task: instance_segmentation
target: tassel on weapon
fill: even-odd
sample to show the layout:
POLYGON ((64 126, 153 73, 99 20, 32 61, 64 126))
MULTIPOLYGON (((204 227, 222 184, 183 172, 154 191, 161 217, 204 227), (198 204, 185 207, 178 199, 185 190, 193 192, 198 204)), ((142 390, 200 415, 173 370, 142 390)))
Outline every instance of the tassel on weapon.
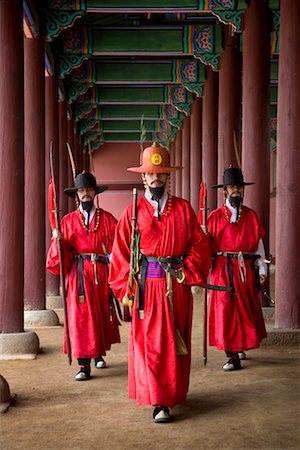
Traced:
POLYGON ((128 322, 131 321, 130 309, 133 305, 134 300, 134 296, 133 289, 135 280, 134 279, 135 272, 134 263, 135 239, 136 234, 137 230, 136 231, 137 219, 137 188, 133 188, 133 208, 131 228, 130 256, 130 268, 127 289, 125 296, 123 299, 123 320, 128 322))
MULTIPOLYGON (((63 297, 64 313, 64 318, 66 339, 66 343, 67 353, 70 366, 72 363, 71 345, 69 332, 68 315, 66 298, 65 285, 65 277, 64 275, 63 264, 62 247, 60 239, 57 239, 58 252, 60 272, 60 281, 62 292, 63 297)), ((53 161, 53 143, 51 140, 50 147, 50 169, 53 188, 54 211, 55 221, 55 226, 57 230, 61 233, 59 218, 58 213, 59 209, 58 208, 58 202, 56 188, 54 168, 53 161)))

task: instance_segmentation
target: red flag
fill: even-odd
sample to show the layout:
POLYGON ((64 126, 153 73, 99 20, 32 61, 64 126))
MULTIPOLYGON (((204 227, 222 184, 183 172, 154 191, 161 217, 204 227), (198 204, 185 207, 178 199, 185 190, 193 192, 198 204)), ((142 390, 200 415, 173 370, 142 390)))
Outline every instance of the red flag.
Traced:
POLYGON ((200 225, 204 225, 205 204, 205 200, 206 192, 205 183, 202 181, 200 184, 199 204, 198 215, 198 221, 200 225))
POLYGON ((52 178, 50 178, 48 190, 48 215, 52 230, 56 227, 55 222, 55 217, 54 194, 54 187, 52 178))

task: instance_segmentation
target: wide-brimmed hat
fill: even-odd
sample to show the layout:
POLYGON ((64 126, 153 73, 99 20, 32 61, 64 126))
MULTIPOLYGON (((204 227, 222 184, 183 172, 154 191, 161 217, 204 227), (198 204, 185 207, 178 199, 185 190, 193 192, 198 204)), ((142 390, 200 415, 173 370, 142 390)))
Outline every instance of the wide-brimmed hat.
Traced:
POLYGON ((222 188, 228 185, 231 185, 242 186, 255 184, 252 182, 244 182, 242 170, 239 168, 228 168, 224 170, 223 177, 223 184, 213 185, 210 187, 217 188, 222 188))
POLYGON ((181 168, 182 167, 170 166, 170 158, 169 151, 165 148, 154 142, 151 146, 144 149, 140 159, 142 159, 140 167, 131 167, 126 170, 140 173, 168 173, 172 172, 181 168))
POLYGON ((103 192, 108 189, 108 186, 102 185, 97 185, 96 179, 92 173, 86 172, 82 172, 75 177, 74 182, 74 187, 65 188, 64 190, 65 194, 71 197, 74 197, 78 189, 85 188, 91 188, 95 190, 96 194, 103 192))

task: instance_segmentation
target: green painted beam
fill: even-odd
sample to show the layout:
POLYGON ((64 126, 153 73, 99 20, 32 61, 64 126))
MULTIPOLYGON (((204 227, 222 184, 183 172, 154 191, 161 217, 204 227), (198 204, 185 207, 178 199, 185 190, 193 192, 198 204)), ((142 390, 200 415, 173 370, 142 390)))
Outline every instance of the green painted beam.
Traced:
POLYGON ((176 59, 168 61, 133 61, 131 62, 101 61, 94 63, 93 78, 94 83, 110 84, 141 83, 148 84, 157 83, 205 82, 205 65, 194 59, 176 59))
POLYGON ((103 121, 108 120, 119 118, 128 119, 140 119, 144 115, 145 118, 152 119, 156 119, 160 117, 160 107, 156 105, 121 105, 115 106, 110 105, 106 106, 100 106, 100 116, 103 121))
POLYGON ((125 86, 121 87, 98 87, 97 91, 98 97, 98 103, 101 105, 113 103, 119 104, 124 103, 147 103, 162 104, 166 102, 165 91, 164 86, 158 87, 132 87, 125 86))
POLYGON ((77 100, 77 103, 100 105, 115 104, 154 104, 158 105, 163 104, 191 104, 193 100, 193 94, 180 85, 175 85, 167 86, 163 85, 155 86, 113 86, 101 86, 97 85, 87 90, 84 94, 79 96, 77 100))
POLYGON ((278 62, 276 59, 275 61, 271 61, 270 70, 270 79, 273 81, 278 81, 278 62))
POLYGON ((118 54, 122 53, 131 54, 168 54, 180 55, 184 52, 182 39, 183 33, 183 27, 163 28, 142 28, 136 29, 132 27, 127 28, 111 28, 95 29, 93 33, 93 54, 118 54))
POLYGON ((276 86, 271 86, 270 91, 270 104, 277 104, 278 91, 278 87, 276 86))
POLYGON ((199 0, 147 0, 147 6, 145 6, 145 1, 141 0, 111 0, 107 1, 95 0, 87 0, 87 10, 91 9, 95 10, 100 9, 106 10, 107 9, 123 9, 127 10, 134 9, 143 9, 150 10, 157 9, 161 10, 166 9, 170 10, 179 9, 198 9, 199 5, 199 0))
MULTIPOLYGON (((129 120, 123 121, 119 120, 116 120, 112 121, 103 121, 102 124, 102 128, 104 133, 107 132, 129 132, 133 131, 142 133, 141 132, 141 121, 139 120, 129 120)), ((144 124, 147 131, 151 132, 156 131, 156 121, 152 120, 144 120, 144 124)))
MULTIPOLYGON (((141 133, 139 132, 135 133, 134 132, 130 133, 104 133, 103 136, 105 142, 113 142, 117 141, 119 142, 123 141, 132 142, 140 142, 140 137, 141 133)), ((155 136, 155 133, 149 132, 147 132, 145 140, 148 141, 153 141, 155 136)))

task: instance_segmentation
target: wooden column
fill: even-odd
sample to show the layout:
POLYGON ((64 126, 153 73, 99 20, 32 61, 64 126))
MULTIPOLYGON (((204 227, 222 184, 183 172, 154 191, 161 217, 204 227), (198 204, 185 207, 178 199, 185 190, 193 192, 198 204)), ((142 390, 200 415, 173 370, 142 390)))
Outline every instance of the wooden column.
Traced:
MULTIPOLYGON (((170 192, 172 195, 176 195, 175 192, 175 179, 176 173, 175 171, 170 173, 170 192)), ((173 140, 170 145, 170 160, 171 166, 175 166, 175 143, 173 140)))
POLYGON ((202 102, 203 100, 202 125, 203 134, 202 143, 202 148, 203 158, 202 162, 203 166, 203 180, 206 184, 207 188, 207 204, 208 214, 217 207, 217 189, 211 188, 210 186, 218 183, 217 174, 217 162, 218 140, 218 73, 213 71, 209 67, 207 70, 207 77, 204 84, 202 102))
POLYGON ((190 117, 185 117, 183 121, 182 136, 182 168, 183 166, 182 173, 182 197, 190 202, 190 117))
MULTIPOLYGON (((73 122, 72 111, 70 107, 67 112, 67 140, 69 144, 74 156, 74 137, 73 122)), ((70 187, 74 185, 73 176, 70 162, 68 156, 68 186, 70 187)), ((75 207, 75 203, 73 198, 69 197, 68 198, 68 211, 71 212, 75 207)))
POLYGON ((45 156, 44 152, 45 144, 45 70, 44 66, 45 52, 44 37, 39 37, 35 39, 24 39, 24 66, 25 128, 24 132, 25 144, 25 239, 24 248, 25 252, 24 269, 24 296, 25 310, 41 310, 45 309, 45 211, 45 156))
POLYGON ((190 125, 190 201, 193 208, 196 214, 198 214, 199 204, 199 199, 200 183, 202 175, 202 98, 195 98, 191 108, 190 125))
POLYGON ((23 17, 21 0, 1 0, 0 5, 0 104, 0 127, 1 131, 0 148, 0 201, 1 209, 0 232, 0 333, 14 333, 23 331, 23 296, 24 278, 23 274, 24 264, 24 152, 23 130, 24 110, 23 73, 23 28, 22 23, 23 17))
POLYGON ((276 257, 275 290, 276 296, 275 323, 278 328, 300 328, 300 288, 299 265, 300 231, 300 184, 299 180, 300 168, 300 152, 299 129, 300 105, 300 60, 299 56, 300 38, 300 3, 296 0, 285 0, 281 5, 280 28, 280 46, 278 100, 277 159, 276 223, 276 257))
POLYGON ((255 182, 254 186, 245 187, 245 204, 256 211, 266 232, 264 240, 266 255, 269 255, 269 203, 270 181, 270 115, 269 110, 270 66, 270 16, 265 0, 258 0, 251 2, 245 14, 243 37, 243 90, 242 111, 243 129, 242 133, 243 139, 242 164, 245 182, 255 182))
MULTIPOLYGON (((219 81, 218 142, 218 182, 222 183, 224 169, 231 165, 237 168, 238 164, 234 150, 234 134, 236 135, 238 146, 240 142, 240 138, 241 102, 241 59, 239 37, 237 34, 231 35, 229 31, 229 27, 224 28, 224 40, 225 44, 223 53, 220 60, 219 81)), ((218 200, 220 204, 223 200, 222 189, 218 189, 218 200)))
MULTIPOLYGON (((46 205, 48 200, 48 188, 50 177, 49 152, 51 141, 53 145, 54 165, 54 169, 56 177, 57 191, 59 184, 59 133, 58 110, 58 80, 56 72, 51 76, 46 78, 45 82, 46 98, 46 113, 45 117, 46 125, 46 132, 45 171, 45 199, 46 205)), ((59 294, 59 277, 54 275, 47 271, 46 274, 46 296, 55 296, 59 294)), ((48 215, 48 211, 46 210, 45 220, 46 238, 46 251, 47 253, 50 245, 51 231, 48 215)))
MULTIPOLYGON (((179 167, 182 167, 182 130, 179 130, 176 135, 175 144, 175 165, 179 167)), ((175 186, 176 196, 181 197, 182 195, 182 169, 178 169, 176 172, 175 177, 175 186)))
POLYGON ((78 126, 76 121, 73 121, 73 125, 74 145, 74 156, 76 164, 77 169, 77 173, 79 173, 83 171, 80 155, 80 146, 78 130, 78 126))
POLYGON ((68 185, 68 160, 67 149, 66 145, 67 139, 67 106, 66 101, 63 97, 59 102, 59 197, 60 217, 62 218, 68 211, 68 198, 64 192, 64 190, 68 185))

